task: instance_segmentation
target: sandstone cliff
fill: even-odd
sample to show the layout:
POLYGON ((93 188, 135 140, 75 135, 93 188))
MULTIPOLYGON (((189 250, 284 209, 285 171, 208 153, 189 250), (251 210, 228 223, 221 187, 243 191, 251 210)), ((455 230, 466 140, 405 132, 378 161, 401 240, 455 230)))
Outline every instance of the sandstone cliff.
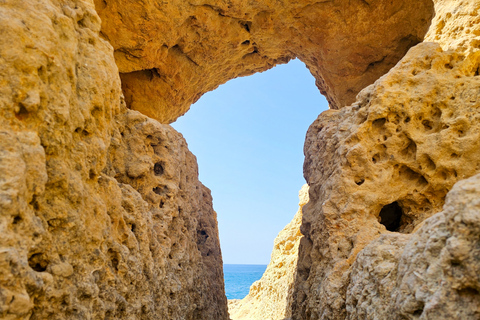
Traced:
POLYGON ((222 265, 215 214, 212 208, 210 192, 199 182, 195 157, 189 152, 183 137, 170 127, 125 108, 118 72, 111 47, 100 35, 100 19, 89 1, 9 0, 0 2, 0 295, 0 319, 224 319, 228 317, 223 285, 222 265))
POLYGON ((250 311, 295 319, 478 319, 479 315, 478 246, 478 176, 459 182, 480 173, 480 2, 473 0, 435 0, 435 18, 431 1, 344 0, 326 1, 219 1, 44 0, 2 0, 0 10, 0 318, 9 319, 228 319, 217 226, 209 190, 198 181, 197 164, 181 135, 166 124, 183 114, 203 93, 232 78, 267 69, 297 56, 306 63, 332 106, 311 125, 306 137, 304 175, 308 183, 310 200, 303 210, 301 236, 292 229, 300 241, 297 267, 289 249, 272 261, 288 261, 291 268, 271 268, 262 283, 270 292, 253 287, 250 311), (254 298, 267 297, 276 305, 253 304, 254 298), (289 276, 272 281, 279 271, 289 276))
MULTIPOLYGON (((401 272, 400 268, 388 263, 392 253, 379 249, 377 261, 371 264, 381 267, 364 288, 360 282, 359 276, 351 273, 357 255, 368 244, 382 235, 405 234, 388 238, 388 243, 408 241, 425 220, 441 210, 448 192, 456 182, 478 173, 480 169, 480 94, 479 68, 480 64, 478 11, 480 4, 476 1, 451 2, 439 1, 435 6, 439 13, 428 34, 428 40, 438 39, 440 44, 428 42, 417 45, 387 74, 359 94, 355 103, 338 111, 332 110, 322 113, 310 128, 306 138, 304 174, 310 187, 310 202, 305 206, 301 231, 305 235, 300 246, 294 309, 294 319, 335 319, 382 318, 387 314, 397 319, 412 318, 432 319, 447 318, 463 319, 462 312, 453 313, 455 300, 442 302, 449 305, 435 313, 423 308, 423 304, 432 306, 431 296, 420 297, 410 292, 402 292, 404 298, 413 300, 408 307, 393 295, 382 292, 382 308, 378 307, 372 287, 379 285, 390 270, 401 272), (459 16, 456 28, 452 28, 451 14, 459 16), (445 4, 456 7, 453 13, 447 14, 445 4)), ((452 283, 447 276, 454 270, 444 263, 435 275, 437 283, 452 283)), ((413 255, 422 248, 420 242, 414 242, 405 249, 404 256, 413 255)), ((480 298, 476 290, 467 290, 462 293, 465 299, 476 301, 480 298)), ((426 267, 415 271, 419 278, 432 279, 426 267)), ((365 269, 369 269, 366 257, 372 253, 362 252, 365 269)), ((416 261, 405 262, 408 268, 416 268, 416 261)), ((475 309, 469 309, 470 319, 474 319, 475 309)), ((358 260, 353 270, 363 268, 358 260)), ((410 290, 416 291, 415 284, 409 283, 410 290)), ((475 260, 465 259, 466 264, 475 260)), ((465 268, 477 268, 473 265, 465 268)))
POLYGON ((299 208, 293 219, 278 235, 275 240, 270 262, 263 276, 251 286, 249 294, 243 300, 229 300, 229 312, 231 319, 261 319, 268 320, 283 319, 291 316, 291 299, 298 256, 298 249, 301 237, 300 228, 302 217, 302 208, 308 201, 308 185, 304 185, 299 193, 299 208))

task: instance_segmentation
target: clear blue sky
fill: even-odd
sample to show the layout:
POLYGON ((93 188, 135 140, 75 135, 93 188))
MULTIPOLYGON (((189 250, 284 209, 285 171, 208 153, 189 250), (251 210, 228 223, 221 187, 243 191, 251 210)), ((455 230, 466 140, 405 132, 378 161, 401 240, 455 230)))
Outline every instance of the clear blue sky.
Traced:
POLYGON ((196 155, 199 167, 200 181, 212 191, 214 208, 218 216, 220 239, 224 264, 268 264, 275 237, 293 217, 298 208, 298 191, 305 182, 302 171, 303 161, 303 144, 308 127, 320 113, 328 108, 328 104, 315 85, 315 80, 303 63, 297 59, 287 64, 278 66, 268 71, 247 77, 234 79, 201 97, 184 116, 171 125, 184 136, 192 153, 196 155))

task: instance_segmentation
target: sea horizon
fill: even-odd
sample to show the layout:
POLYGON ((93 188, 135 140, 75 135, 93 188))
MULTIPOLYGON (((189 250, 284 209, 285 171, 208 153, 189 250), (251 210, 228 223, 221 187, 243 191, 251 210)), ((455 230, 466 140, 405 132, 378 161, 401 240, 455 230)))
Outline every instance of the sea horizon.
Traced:
POLYGON ((267 264, 224 264, 224 269, 225 291, 228 300, 235 299, 243 299, 249 292, 250 287, 253 283, 261 278, 267 267, 267 264))

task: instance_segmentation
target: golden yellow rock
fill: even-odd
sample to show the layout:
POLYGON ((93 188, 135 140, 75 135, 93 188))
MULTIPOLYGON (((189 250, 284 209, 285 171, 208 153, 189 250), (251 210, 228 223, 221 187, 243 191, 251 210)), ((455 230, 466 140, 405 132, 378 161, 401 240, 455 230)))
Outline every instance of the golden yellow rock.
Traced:
POLYGON ((352 268, 351 281, 347 291, 347 319, 385 319, 408 318, 414 316, 420 319, 476 319, 480 317, 480 282, 478 276, 480 272, 480 264, 478 258, 479 251, 478 247, 480 235, 480 204, 478 200, 480 196, 480 174, 471 178, 458 182, 448 194, 443 211, 426 220, 423 226, 415 233, 410 235, 386 234, 369 244, 358 256, 352 268))
MULTIPOLYGON (((480 50, 474 48, 458 51, 443 51, 439 44, 426 42, 415 46, 390 72, 362 91, 353 105, 338 111, 330 110, 321 114, 309 129, 306 140, 304 174, 310 187, 310 202, 305 206, 301 230, 305 237, 299 249, 299 257, 293 319, 356 319, 366 312, 356 313, 355 308, 366 308, 350 301, 349 309, 346 308, 346 292, 349 285, 361 290, 352 280, 350 272, 357 255, 366 245, 383 234, 415 232, 425 220, 441 210, 448 192, 456 182, 480 172, 480 78, 478 74, 480 63, 480 50)), ((369 319, 383 318, 374 309, 379 307, 373 304, 369 308, 369 319)), ((410 309, 403 317, 413 317, 418 310, 410 309)), ((450 318, 446 313, 440 318, 450 318)), ((444 268, 445 274, 452 271, 444 268)), ((371 281, 381 281, 373 277, 371 281)), ((453 310, 453 306, 444 309, 453 310)))
POLYGON ((307 66, 316 79, 317 86, 330 102, 331 108, 338 109, 353 102, 357 93, 389 70, 405 54, 409 47, 422 41, 433 13, 433 4, 430 0, 392 1, 388 0, 364 1, 337 0, 333 1, 246 1, 236 0, 232 1, 216 0, 208 2, 175 0, 161 2, 150 0, 140 2, 129 0, 95 0, 97 10, 102 19, 102 33, 115 49, 115 57, 121 73, 124 94, 128 106, 164 123, 169 123, 185 113, 202 94, 213 89, 231 79, 265 70, 296 57, 300 58, 307 66))
POLYGON ((292 221, 279 233, 274 242, 274 247, 272 251, 271 260, 263 276, 251 286, 249 294, 243 300, 229 300, 229 312, 231 319, 235 320, 239 319, 250 320, 270 320, 283 319, 291 316, 291 308, 294 278, 296 273, 299 246, 302 235, 300 231, 300 227, 302 220, 302 208, 308 201, 308 185, 304 185, 299 193, 299 208, 292 221))
POLYGON ((209 190, 199 182, 197 165, 182 136, 169 126, 127 108, 126 104, 164 122, 171 122, 186 111, 191 103, 207 91, 232 78, 264 70, 297 56, 307 64, 333 109, 322 114, 311 126, 306 136, 304 174, 308 183, 310 200, 276 241, 272 261, 264 277, 252 287, 251 295, 230 309, 236 318, 273 319, 477 319, 480 315, 478 195, 480 164, 480 1, 435 0, 436 15, 428 32, 433 1, 323 1, 319 2, 219 1, 212 2, 104 0, 2 0, 0 8, 0 319, 228 319, 216 218, 209 190), (424 42, 406 50, 424 38, 424 42))
POLYGON ((0 319, 227 319, 227 301, 224 293, 222 265, 215 211, 212 207, 210 192, 199 182, 195 157, 189 152, 182 136, 171 128, 125 107, 112 47, 100 37, 100 20, 91 1, 7 0, 0 3, 0 319))

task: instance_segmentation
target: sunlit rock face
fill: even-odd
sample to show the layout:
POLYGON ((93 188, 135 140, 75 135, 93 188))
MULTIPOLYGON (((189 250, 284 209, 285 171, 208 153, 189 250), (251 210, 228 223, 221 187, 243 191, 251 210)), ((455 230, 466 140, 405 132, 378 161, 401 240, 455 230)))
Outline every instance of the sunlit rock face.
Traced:
POLYGON ((427 34, 434 7, 430 1, 347 1, 301 2, 238 1, 207 3, 178 1, 5 0, 0 2, 0 255, 0 319, 228 319, 216 218, 209 190, 199 182, 196 161, 181 135, 165 124, 182 115, 199 96, 231 78, 251 74, 298 56, 307 64, 333 109, 320 115, 306 134, 304 175, 309 185, 310 202, 304 206, 299 235, 297 225, 286 227, 295 237, 279 235, 277 252, 261 287, 254 287, 251 310, 258 310, 256 317, 266 317, 269 306, 260 297, 273 297, 272 318, 311 319, 475 319, 479 318, 478 246, 478 176, 465 180, 480 172, 480 2, 436 0, 436 15, 427 34), (284 272, 286 279, 267 280, 284 272), (298 258, 290 255, 298 245, 298 258))
POLYGON ((458 182, 447 196, 443 211, 426 220, 416 233, 411 235, 393 234, 385 234, 370 243, 358 256, 353 266, 347 293, 346 307, 349 319, 410 319, 478 319, 480 315, 480 281, 478 276, 480 271, 479 255, 480 221, 480 174, 469 179, 458 182))
MULTIPOLYGON (((440 13, 428 34, 428 39, 437 38, 440 43, 425 42, 416 46, 387 74, 359 93, 356 103, 340 110, 330 110, 321 114, 308 131, 305 146, 304 174, 310 187, 310 201, 303 209, 302 232, 305 236, 300 246, 294 312, 294 319, 380 319, 392 317, 396 319, 473 319, 478 317, 478 281, 469 277, 471 270, 475 270, 475 250, 466 248, 479 245, 478 240, 465 235, 471 243, 454 244, 464 253, 458 267, 447 262, 446 252, 440 249, 451 241, 455 241, 458 233, 476 234, 475 222, 461 229, 455 219, 464 219, 463 215, 472 215, 474 211, 453 213, 473 199, 470 195, 460 200, 461 186, 450 196, 451 202, 441 214, 446 195, 456 182, 480 172, 480 80, 479 71, 480 63, 478 11, 480 4, 475 1, 464 2, 451 13, 462 17, 457 28, 458 36, 452 32, 454 22, 440 17, 450 17, 443 4, 453 11, 453 2, 437 2, 436 7, 440 13), (457 302, 463 299, 466 310, 459 310, 457 302), (440 303, 446 306, 436 309, 440 303)), ((478 178, 468 183, 475 184, 478 178)))
POLYGON ((330 102, 331 108, 338 109, 353 102, 357 93, 389 70, 406 52, 410 47, 422 41, 433 14, 433 3, 429 0, 392 1, 388 0, 282 1, 253 1, 235 0, 189 1, 177 0, 169 1, 95 0, 95 4, 102 21, 102 34, 114 46, 116 62, 121 73, 123 89, 128 107, 139 111, 164 123, 170 123, 189 109, 191 103, 195 101, 204 93, 233 78, 266 70, 279 63, 285 63, 295 57, 300 58, 307 66, 316 79, 317 86, 330 102))
POLYGON ((100 20, 91 1, 7 0, 0 3, 0 319, 228 319, 216 219, 209 190, 199 182, 195 157, 189 152, 182 136, 170 127, 126 108, 123 100, 119 76, 110 44, 100 37, 100 20))

